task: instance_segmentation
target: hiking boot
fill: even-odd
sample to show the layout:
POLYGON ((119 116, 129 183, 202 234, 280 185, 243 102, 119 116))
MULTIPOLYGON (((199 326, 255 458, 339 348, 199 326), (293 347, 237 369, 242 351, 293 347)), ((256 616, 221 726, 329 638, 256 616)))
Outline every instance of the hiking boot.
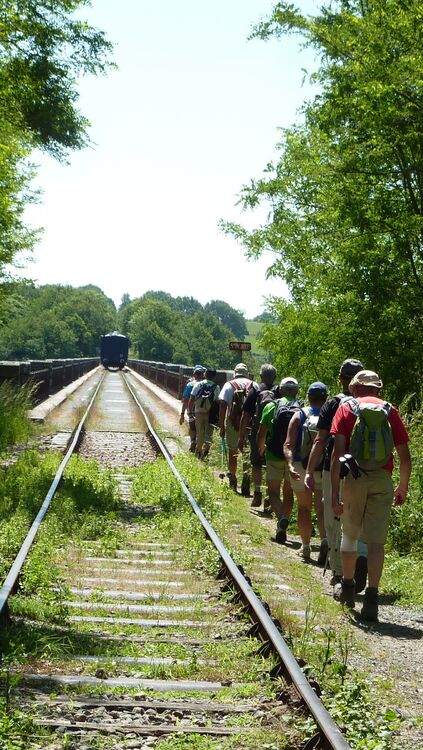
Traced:
POLYGON ((339 598, 340 603, 344 605, 351 610, 355 608, 355 584, 354 580, 348 581, 342 578, 341 583, 341 589, 340 593, 339 598))
POLYGON ((237 478, 235 475, 229 474, 229 487, 236 492, 237 490, 237 478))
POLYGON ((191 442, 189 451, 192 453, 195 453, 196 451, 196 444, 195 442, 191 442))
POLYGON ((245 497, 250 497, 250 478, 249 474, 245 473, 243 475, 241 486, 241 495, 245 497))
POLYGON ((356 593, 361 593, 365 589, 367 577, 367 558, 364 556, 358 556, 356 562, 355 571, 356 593))
POLYGON ((317 565, 323 567, 325 566, 329 550, 328 543, 327 539, 322 539, 320 546, 319 553, 317 560, 317 565))
POLYGON ((254 491, 254 493, 253 498, 251 503, 251 507, 260 507, 262 502, 262 493, 259 491, 254 491))
POLYGON ((334 575, 331 580, 331 584, 333 587, 333 597, 336 601, 340 601, 341 594, 342 590, 342 575, 334 575))
POLYGON ((275 536, 276 542, 282 544, 286 544, 287 535, 286 531, 288 524, 288 518, 283 517, 278 520, 278 522, 275 536))
POLYGON ((306 562, 310 562, 311 558, 311 550, 310 545, 306 544, 302 544, 302 545, 298 553, 299 556, 306 562))
POLYGON ((202 455, 202 459, 204 459, 209 455, 210 449, 210 444, 206 444, 203 449, 202 455))
POLYGON ((362 610, 361 611, 361 617, 365 620, 371 622, 378 622, 378 589, 374 587, 368 587, 365 592, 362 610))
POLYGON ((263 515, 270 517, 272 516, 272 507, 269 498, 266 497, 264 500, 263 509, 263 515))

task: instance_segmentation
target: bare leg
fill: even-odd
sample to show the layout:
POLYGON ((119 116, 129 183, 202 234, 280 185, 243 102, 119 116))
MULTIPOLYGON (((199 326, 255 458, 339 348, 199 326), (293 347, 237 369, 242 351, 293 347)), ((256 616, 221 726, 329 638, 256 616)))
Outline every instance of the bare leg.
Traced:
POLYGON ((236 476, 237 466, 237 456, 238 452, 237 449, 229 449, 228 467, 229 473, 233 475, 234 476, 236 476))
POLYGON ((285 479, 283 485, 283 499, 281 512, 284 517, 289 518, 292 512, 294 501, 294 495, 290 481, 287 479, 285 479))
POLYGON ((254 487, 257 492, 261 491, 262 481, 262 467, 260 466, 252 466, 252 475, 254 487))
POLYGON ((298 504, 298 525, 301 538, 303 545, 309 545, 310 543, 312 528, 311 516, 312 500, 312 493, 309 491, 297 491, 296 493, 298 504))
POLYGON ((321 490, 314 490, 314 506, 316 514, 319 533, 321 539, 325 539, 327 535, 326 534, 324 522, 324 508, 321 490))
POLYGON ((283 512, 282 505, 280 497, 281 481, 279 480, 267 480, 267 484, 268 492, 272 510, 278 518, 282 516, 283 512))

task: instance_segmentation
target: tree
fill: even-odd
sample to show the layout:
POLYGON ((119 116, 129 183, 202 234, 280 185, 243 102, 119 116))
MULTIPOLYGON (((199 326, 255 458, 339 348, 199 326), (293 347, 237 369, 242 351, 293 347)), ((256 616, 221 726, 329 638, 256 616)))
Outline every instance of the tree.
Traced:
POLYGON ((205 305, 205 311, 211 313, 217 317, 221 322, 225 326, 231 331, 238 340, 243 340, 246 335, 248 335, 248 331, 243 313, 233 308, 226 302, 219 300, 213 300, 205 305))
MULTIPOLYGON (((77 109, 78 93, 76 87, 76 79, 83 74, 104 73, 110 66, 108 58, 112 47, 103 34, 74 16, 75 11, 87 4, 85 0, 0 0, 0 281, 5 278, 5 267, 14 261, 18 253, 32 250, 38 235, 26 227, 23 221, 23 212, 27 203, 34 200, 36 196, 29 188, 35 171, 28 165, 27 159, 32 150, 37 147, 63 161, 69 149, 80 149, 89 142, 87 133, 88 121, 77 109)), ((6 288, 0 296, 1 305, 6 288)))
POLYGON ((241 226, 230 224, 225 227, 244 243, 248 256, 257 257, 269 248, 275 255, 269 274, 285 278, 290 291, 290 301, 275 303, 272 309, 284 323, 278 330, 270 324, 264 343, 283 335, 284 345, 273 342, 284 362, 297 362, 299 372, 316 372, 316 362, 322 362, 319 377, 324 375, 323 365, 333 372, 342 358, 355 352, 368 366, 380 371, 392 394, 399 399, 414 387, 423 361, 423 346, 419 332, 422 323, 423 279, 423 52, 421 42, 423 18, 418 0, 365 0, 348 0, 322 8, 319 15, 307 18, 287 3, 277 3, 270 19, 257 27, 255 34, 263 38, 297 32, 320 54, 321 64, 313 79, 321 86, 317 97, 303 107, 304 123, 285 130, 279 148, 282 156, 277 164, 269 165, 264 176, 243 190, 242 199, 246 209, 267 201, 272 209, 268 223, 250 233, 241 226))

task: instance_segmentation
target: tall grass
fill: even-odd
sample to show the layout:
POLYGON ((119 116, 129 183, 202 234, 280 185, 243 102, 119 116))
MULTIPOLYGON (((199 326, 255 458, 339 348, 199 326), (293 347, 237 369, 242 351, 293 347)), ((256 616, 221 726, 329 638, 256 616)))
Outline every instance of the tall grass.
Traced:
POLYGON ((28 439, 30 432, 30 423, 27 416, 27 412, 31 406, 31 398, 32 388, 27 385, 17 387, 6 381, 0 384, 0 452, 10 445, 17 442, 24 442, 28 439))

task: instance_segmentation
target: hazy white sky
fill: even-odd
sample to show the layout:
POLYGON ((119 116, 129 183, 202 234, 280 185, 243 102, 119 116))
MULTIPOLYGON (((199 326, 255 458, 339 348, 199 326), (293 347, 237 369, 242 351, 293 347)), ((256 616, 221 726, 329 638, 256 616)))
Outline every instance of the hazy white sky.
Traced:
MULTIPOLYGON (((296 39, 246 42, 252 26, 274 6, 273 0, 160 0, 95 0, 83 15, 115 43, 114 60, 120 68, 105 78, 85 78, 80 84, 80 109, 92 123, 90 135, 95 147, 71 155, 70 164, 64 166, 38 154, 39 173, 35 184, 43 189, 42 204, 28 208, 27 219, 34 226, 44 226, 45 232, 25 273, 40 283, 96 284, 118 304, 125 291, 133 298, 151 289, 192 296, 203 304, 212 299, 222 299, 251 317, 261 312, 264 295, 284 295, 283 282, 264 280, 270 258, 248 263, 240 246, 218 230, 218 219, 241 220, 252 226, 252 219, 235 205, 242 185, 259 176, 268 161, 274 159, 279 127, 289 126, 297 118, 296 111, 310 90, 302 85, 303 67, 312 68, 315 62, 311 51, 300 51, 296 39)), ((300 7, 312 14, 317 7, 313 0, 301 0, 300 7)))

